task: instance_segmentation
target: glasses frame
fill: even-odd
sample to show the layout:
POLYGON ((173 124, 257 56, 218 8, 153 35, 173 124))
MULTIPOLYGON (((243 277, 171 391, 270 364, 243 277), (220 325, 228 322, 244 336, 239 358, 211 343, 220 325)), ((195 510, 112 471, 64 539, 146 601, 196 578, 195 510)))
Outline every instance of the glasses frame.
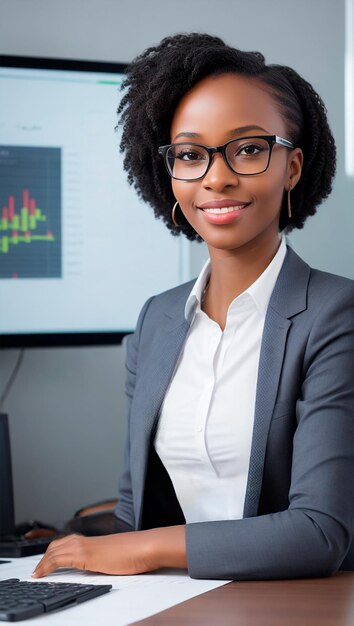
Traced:
POLYGON ((231 170, 234 173, 240 176, 255 176, 263 173, 267 170, 269 166, 274 145, 277 144, 290 149, 294 149, 295 147, 293 143, 283 138, 276 135, 253 135, 251 136, 241 137, 233 139, 220 146, 209 147, 199 143, 191 142, 180 142, 158 147, 158 152, 163 158, 168 173, 173 179, 187 182, 201 180, 208 172, 212 164, 212 158, 214 154, 221 153, 225 162, 231 170), (265 139, 269 146, 268 161, 265 168, 259 172, 255 173, 241 173, 236 171, 231 165, 227 158, 226 151, 228 146, 235 141, 258 139, 265 139), (195 146, 205 149, 209 157, 209 162, 203 175, 195 178, 180 178, 173 175, 170 170, 168 164, 167 153, 170 148, 186 144, 189 146, 195 146))

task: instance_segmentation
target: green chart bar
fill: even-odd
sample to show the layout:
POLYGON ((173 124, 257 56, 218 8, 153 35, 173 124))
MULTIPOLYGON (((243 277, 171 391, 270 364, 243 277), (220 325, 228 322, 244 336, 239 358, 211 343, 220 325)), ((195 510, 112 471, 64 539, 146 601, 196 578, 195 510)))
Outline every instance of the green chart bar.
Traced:
POLYGON ((51 242, 55 241, 53 233, 49 232, 40 235, 35 233, 40 223, 46 222, 46 217, 43 213, 40 208, 36 206, 36 200, 30 197, 28 189, 24 189, 22 194, 23 200, 23 205, 18 215, 15 211, 15 198, 11 194, 8 199, 8 205, 2 208, 2 216, 0 221, 0 253, 7 254, 11 245, 17 245, 20 243, 30 243, 36 241, 44 241, 51 242), (1 233, 7 233, 2 235, 1 233))

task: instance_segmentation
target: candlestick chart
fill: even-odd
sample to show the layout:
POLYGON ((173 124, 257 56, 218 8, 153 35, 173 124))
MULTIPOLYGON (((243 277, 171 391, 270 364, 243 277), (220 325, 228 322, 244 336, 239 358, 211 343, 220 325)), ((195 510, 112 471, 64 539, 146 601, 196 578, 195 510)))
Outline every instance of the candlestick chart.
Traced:
POLYGON ((61 152, 60 148, 5 146, 0 146, 0 279, 37 278, 60 278, 62 270, 61 237, 61 152))

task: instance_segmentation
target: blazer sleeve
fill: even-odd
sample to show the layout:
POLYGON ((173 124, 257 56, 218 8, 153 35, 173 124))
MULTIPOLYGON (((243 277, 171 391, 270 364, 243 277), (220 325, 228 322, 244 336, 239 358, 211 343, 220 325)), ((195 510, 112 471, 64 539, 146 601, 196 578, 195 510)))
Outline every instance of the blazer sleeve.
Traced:
POLYGON ((145 316, 150 304, 154 298, 152 296, 145 304, 140 313, 135 332, 127 338, 127 344, 125 365, 126 369, 126 383, 125 387, 128 406, 128 424, 125 449, 124 458, 124 467, 119 486, 119 497, 117 506, 115 510, 115 515, 134 529, 136 525, 135 520, 133 500, 131 475, 130 456, 130 420, 131 402, 134 394, 136 375, 139 359, 139 345, 141 332, 145 316))
POLYGON ((189 573, 192 578, 236 579, 263 579, 326 576, 338 569, 348 550, 353 535, 354 507, 354 294, 354 283, 349 281, 332 295, 326 295, 309 334, 303 364, 303 381, 296 407, 297 425, 293 442, 293 455, 288 510, 240 520, 193 523, 186 526, 187 554, 189 573))

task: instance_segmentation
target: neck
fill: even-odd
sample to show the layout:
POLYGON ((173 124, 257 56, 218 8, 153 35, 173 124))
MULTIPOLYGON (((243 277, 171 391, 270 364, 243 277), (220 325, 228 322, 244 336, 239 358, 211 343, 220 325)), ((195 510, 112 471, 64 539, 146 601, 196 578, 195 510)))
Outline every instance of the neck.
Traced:
POLYGON ((252 285, 263 272, 273 259, 279 247, 281 239, 277 237, 270 241, 268 245, 261 248, 255 244, 246 249, 228 251, 209 248, 211 264, 211 271, 209 283, 203 301, 203 310, 224 329, 226 321, 227 311, 231 302, 252 285))

